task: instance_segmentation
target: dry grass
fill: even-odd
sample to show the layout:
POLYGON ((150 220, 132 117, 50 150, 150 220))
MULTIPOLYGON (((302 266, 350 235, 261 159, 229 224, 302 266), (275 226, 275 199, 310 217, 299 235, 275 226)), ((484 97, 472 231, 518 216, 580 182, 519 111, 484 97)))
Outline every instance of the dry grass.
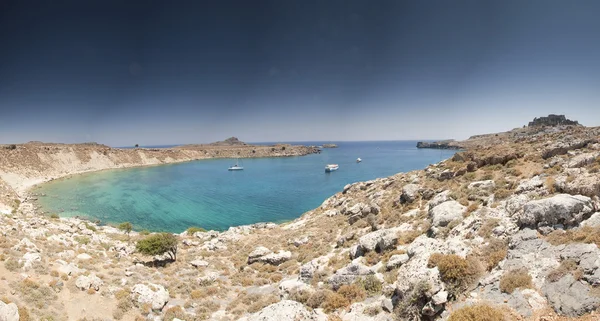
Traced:
POLYGON ((551 282, 555 282, 559 280, 564 276, 570 273, 578 280, 583 276, 583 271, 579 267, 577 262, 571 259, 567 259, 562 261, 558 267, 547 275, 547 279, 551 282))
POLYGON ((487 271, 491 271, 500 262, 506 257, 508 248, 506 241, 501 240, 493 238, 489 242, 489 243, 480 250, 481 261, 485 263, 485 267, 487 271))
POLYGON ((499 286, 501 291, 508 294, 512 293, 515 289, 519 288, 524 289, 533 287, 532 279, 527 270, 523 269, 517 269, 519 270, 507 271, 501 277, 499 286))
POLYGON ((556 230, 552 232, 546 236, 546 240, 553 245, 565 244, 574 243, 584 243, 595 244, 600 247, 600 227, 594 227, 584 226, 576 229, 562 230, 556 230))
POLYGON ((341 295, 345 298, 351 303, 362 301, 366 298, 366 291, 361 287, 354 284, 350 285, 342 285, 337 291, 337 293, 341 295))
POLYGON ((490 218, 491 219, 486 219, 481 226, 478 231, 478 235, 484 238, 489 238, 492 234, 493 229, 499 226, 499 221, 498 219, 490 218))
POLYGON ((367 275, 366 277, 358 279, 355 283, 363 289, 371 296, 381 293, 382 287, 382 282, 373 275, 367 275))
POLYGON ((549 193, 553 194, 556 192, 555 185, 555 179, 552 177, 547 177, 544 183, 545 188, 549 191, 549 193))
POLYGON ((448 319, 448 321, 506 321, 504 313, 500 310, 486 304, 479 304, 462 308, 452 313, 448 319))

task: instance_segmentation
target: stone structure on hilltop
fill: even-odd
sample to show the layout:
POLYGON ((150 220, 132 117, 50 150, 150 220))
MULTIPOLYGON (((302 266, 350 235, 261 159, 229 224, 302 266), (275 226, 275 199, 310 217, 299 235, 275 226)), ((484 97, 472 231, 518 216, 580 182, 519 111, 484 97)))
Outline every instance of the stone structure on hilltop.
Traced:
POLYGON ((549 126, 570 125, 580 125, 577 121, 573 121, 566 118, 565 115, 559 115, 551 114, 546 117, 533 118, 535 119, 527 125, 530 127, 539 126, 549 126))

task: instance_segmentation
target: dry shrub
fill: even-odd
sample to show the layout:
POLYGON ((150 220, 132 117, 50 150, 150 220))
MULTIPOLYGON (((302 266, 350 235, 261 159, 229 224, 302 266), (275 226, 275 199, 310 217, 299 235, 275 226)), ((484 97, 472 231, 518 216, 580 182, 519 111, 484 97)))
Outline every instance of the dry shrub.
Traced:
POLYGON ((499 224, 499 220, 497 219, 492 218, 484 221, 478 231, 478 235, 484 238, 487 238, 491 236, 493 229, 497 227, 499 224))
POLYGON ((496 199, 504 199, 512 195, 513 193, 513 192, 509 190, 504 188, 499 188, 501 189, 497 189, 494 194, 496 199))
POLYGON ((564 276, 570 273, 577 279, 581 279, 583 272, 579 269, 578 264, 575 260, 568 259, 562 261, 558 267, 552 271, 547 275, 547 279, 551 282, 555 282, 559 280, 564 276))
POLYGON ((371 266, 377 264, 380 260, 379 254, 374 251, 370 251, 372 252, 368 252, 364 257, 367 264, 367 265, 371 266))
POLYGON ((350 305, 350 301, 343 296, 337 293, 333 292, 331 292, 325 297, 325 301, 323 302, 322 306, 325 312, 329 313, 334 311, 340 308, 346 307, 350 305))
POLYGON ((379 314, 382 310, 380 306, 376 305, 374 306, 370 306, 366 307, 363 311, 363 313, 369 316, 373 317, 379 314))
POLYGON ((288 299, 291 300, 295 301, 306 305, 311 295, 310 291, 304 290, 293 289, 289 292, 288 299))
POLYGON ((552 177, 548 177, 547 179, 546 177, 545 184, 544 182, 545 187, 551 194, 555 193, 555 179, 552 177))
POLYGON ((323 303, 328 295, 328 294, 332 292, 333 291, 327 290, 318 290, 311 294, 310 296, 306 302, 306 305, 314 309, 319 308, 323 303))
POLYGON ((5 268, 10 271, 13 272, 19 269, 23 266, 23 264, 18 262, 17 260, 9 258, 4 263, 5 268))
POLYGON ((500 310, 485 304, 479 304, 462 308, 452 313, 447 321, 505 321, 504 313, 500 310))
POLYGON ((531 277, 526 269, 522 268, 517 270, 507 271, 501 277, 499 286, 501 291, 505 293, 511 294, 515 289, 520 288, 524 289, 527 288, 532 288, 533 286, 531 277))
POLYGON ((364 289, 354 284, 350 285, 343 285, 338 289, 337 293, 341 295, 345 298, 351 303, 361 301, 365 299, 366 297, 366 293, 364 289))
POLYGON ((367 276, 363 278, 359 278, 355 283, 364 289, 369 295, 373 295, 378 294, 382 291, 382 283, 378 278, 373 275, 367 275, 367 276))
POLYGON ((31 319, 29 312, 26 307, 20 306, 18 308, 19 317, 19 321, 30 321, 31 319))
POLYGON ((479 204, 477 203, 471 203, 467 208, 465 213, 468 217, 468 214, 472 213, 478 209, 479 208, 479 204))
POLYGON ((428 295, 430 288, 428 281, 424 280, 413 284, 409 291, 405 294, 397 304, 395 308, 395 314, 403 320, 421 320, 423 307, 430 301, 430 295, 428 295))
POLYGON ((424 231, 428 229, 429 228, 422 230, 413 229, 415 230, 413 230, 404 232, 400 232, 398 235, 398 239, 397 244, 402 245, 411 244, 416 238, 423 234, 424 231))
POLYGON ((595 244, 600 247, 600 227, 584 226, 576 229, 562 230, 556 230, 552 232, 546 236, 546 240, 553 245, 565 244, 574 243, 582 243, 595 244))
POLYGON ((328 316, 327 321, 342 321, 341 317, 339 317, 339 316, 335 314, 332 314, 328 316))
POLYGON ((446 255, 438 253, 435 253, 430 256, 428 263, 428 267, 432 267, 436 266, 440 272, 441 280, 447 284, 450 293, 455 296, 464 291, 475 282, 481 273, 481 269, 479 263, 474 257, 470 256, 465 259, 455 254, 450 254, 446 255))
POLYGON ((166 321, 171 321, 176 318, 179 319, 183 320, 187 319, 187 316, 184 310, 179 306, 175 306, 166 310, 163 320, 166 321))
POLYGON ((506 257, 508 248, 505 240, 495 239, 491 239, 489 243, 481 249, 481 257, 483 262, 485 262, 485 267, 487 271, 491 271, 500 262, 506 257))

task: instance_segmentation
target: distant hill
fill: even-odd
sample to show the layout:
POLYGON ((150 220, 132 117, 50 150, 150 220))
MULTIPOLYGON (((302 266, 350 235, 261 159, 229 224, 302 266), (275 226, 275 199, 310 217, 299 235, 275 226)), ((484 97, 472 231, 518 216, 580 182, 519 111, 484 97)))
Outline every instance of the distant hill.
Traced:
POLYGON ((214 142, 209 144, 209 145, 216 146, 244 146, 248 145, 248 144, 241 141, 237 138, 235 137, 231 137, 223 141, 214 142))

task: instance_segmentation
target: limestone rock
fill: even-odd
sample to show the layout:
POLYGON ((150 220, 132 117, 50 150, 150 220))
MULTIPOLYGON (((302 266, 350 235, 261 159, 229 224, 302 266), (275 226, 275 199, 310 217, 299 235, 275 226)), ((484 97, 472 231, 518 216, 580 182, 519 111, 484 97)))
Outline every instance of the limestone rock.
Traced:
POLYGON ((150 304, 153 310, 160 310, 166 305, 169 300, 169 292, 161 285, 156 284, 148 283, 148 285, 142 284, 137 284, 132 288, 131 294, 133 299, 140 304, 150 304))
POLYGON ((249 254, 248 259, 248 264, 251 264, 258 261, 259 258, 271 253, 272 253, 272 251, 265 247, 262 246, 258 246, 254 251, 249 254))
POLYGON ((399 199, 400 203, 412 203, 416 198, 419 194, 418 194, 420 187, 419 185, 415 184, 407 184, 402 188, 402 192, 399 199))
POLYGON ((446 201, 434 207, 429 210, 429 215, 432 219, 433 223, 433 226, 439 227, 443 227, 447 225, 451 222, 457 219, 461 219, 466 207, 455 201, 446 201))
POLYGON ((206 267, 210 264, 207 261, 199 259, 189 262, 194 267, 206 267))
POLYGON ((312 289, 309 285, 296 279, 289 279, 280 282, 278 287, 280 296, 283 299, 287 299, 290 293, 294 291, 311 291, 312 289))
POLYGON ((522 210, 516 213, 516 217, 518 221, 519 225, 532 227, 551 226, 558 224, 569 225, 574 225, 589 217, 594 211, 594 206, 590 198, 585 196, 579 195, 574 196, 566 194, 560 194, 549 198, 531 201, 525 204, 522 210))
POLYGON ((318 313, 314 311, 310 311, 299 302, 288 300, 282 300, 282 301, 275 303, 264 308, 260 311, 249 316, 239 319, 239 321, 271 321, 294 320, 323 321, 327 320, 327 317, 323 314, 318 313))
POLYGON ((487 191, 490 192, 494 190, 495 186, 496 186, 494 181, 492 180, 485 180, 483 181, 477 181, 473 182, 468 185, 468 189, 473 190, 487 191))
POLYGON ((276 265, 278 265, 291 259, 292 255, 290 251, 280 251, 277 253, 271 253, 261 257, 258 260, 267 264, 276 265))
POLYGON ((88 260, 92 258, 93 257, 86 253, 82 253, 77 255, 77 259, 82 260, 88 260))
POLYGON ((527 180, 525 180, 520 183, 517 188, 515 192, 516 193, 518 194, 526 192, 536 190, 534 189, 540 188, 544 186, 544 181, 539 175, 527 180))
POLYGON ((571 317, 576 317, 595 310, 600 306, 600 298, 593 296, 590 292, 590 287, 581 282, 576 280, 571 274, 567 274, 559 280, 557 282, 547 283, 542 287, 542 291, 547 298, 549 302, 557 313, 571 317))
POLYGON ((353 262, 348 265, 336 271, 334 275, 329 278, 329 282, 334 290, 336 290, 341 286, 345 284, 351 284, 357 279, 368 275, 375 274, 373 270, 362 264, 357 262, 353 262))
POLYGON ((100 287, 103 283, 103 281, 94 274, 92 274, 88 276, 83 275, 79 276, 76 280, 76 285, 81 291, 90 289, 88 288, 92 288, 98 292, 100 287))
POLYGON ((595 227, 599 227, 600 225, 600 212, 597 212, 592 215, 586 220, 582 221, 580 225, 583 226, 595 227))
POLYGON ((23 270, 27 270, 31 268, 35 262, 41 262, 41 256, 39 253, 35 252, 29 252, 25 254, 24 254, 22 259, 21 261, 23 264, 23 270))
POLYGON ((60 273, 68 275, 68 276, 78 274, 83 272, 84 270, 81 269, 76 265, 72 263, 68 263, 62 260, 58 260, 55 262, 60 265, 57 270, 60 273))
POLYGON ((406 254, 401 254, 399 255, 392 255, 389 259, 387 263, 386 268, 389 270, 399 267, 409 261, 409 256, 406 254))
POLYGON ((20 317, 18 312, 18 308, 16 304, 14 303, 7 304, 1 301, 0 302, 0 321, 19 321, 20 317))
POLYGON ((299 279, 305 282, 309 282, 313 277, 315 272, 322 270, 326 266, 330 259, 326 256, 322 256, 314 259, 304 264, 300 268, 300 274, 299 279))
POLYGON ((386 250, 392 247, 396 244, 398 237, 398 233, 400 230, 400 228, 391 228, 389 229, 384 229, 369 233, 359 238, 359 245, 361 248, 362 252, 367 252, 376 250, 379 252, 386 250))
POLYGON ((27 238, 24 238, 19 241, 20 242, 11 248, 16 251, 19 251, 23 249, 27 250, 29 252, 40 252, 40 251, 36 245, 27 238))

